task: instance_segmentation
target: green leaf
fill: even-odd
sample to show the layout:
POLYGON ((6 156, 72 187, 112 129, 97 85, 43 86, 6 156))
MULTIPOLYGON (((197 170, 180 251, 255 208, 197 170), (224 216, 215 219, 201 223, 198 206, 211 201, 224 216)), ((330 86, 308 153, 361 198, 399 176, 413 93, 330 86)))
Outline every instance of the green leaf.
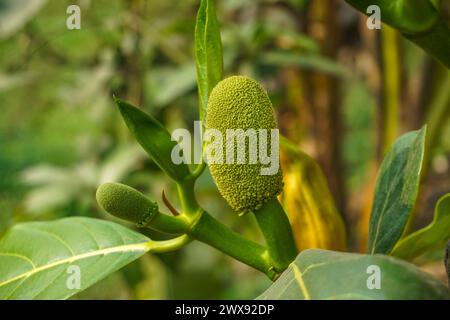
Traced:
POLYGON ((256 299, 420 299, 448 299, 449 295, 446 287, 428 274, 421 271, 413 265, 391 257, 382 255, 365 255, 314 249, 308 249, 299 254, 296 259, 272 286, 256 299), (369 289, 368 284, 373 284, 372 280, 375 275, 369 266, 379 266, 380 288, 369 289))
POLYGON ((184 163, 176 164, 172 161, 171 154, 172 150, 178 144, 174 141, 172 141, 169 132, 154 118, 126 102, 119 99, 115 99, 122 116, 126 123, 129 129, 143 148, 150 156, 155 163, 168 175, 173 179, 177 181, 180 181, 187 177, 190 173, 188 166, 184 163))
POLYGON ((404 259, 412 259, 422 254, 431 249, 441 247, 450 239, 450 194, 444 195, 446 196, 441 197, 436 206, 433 220, 431 224, 424 228, 413 233, 402 239, 397 243, 390 255, 404 259))
POLYGON ((219 26, 217 19, 213 0, 201 0, 199 9, 197 14, 195 30, 195 51, 197 78, 199 97, 199 110, 200 120, 203 121, 206 111, 209 94, 217 83, 222 79, 223 71, 223 60, 222 45, 219 26))
POLYGON ((149 239, 140 234, 114 223, 90 218, 73 217, 49 222, 34 222, 19 224, 13 227, 0 241, 0 299, 65 299, 83 290, 134 260, 150 250, 149 239), (74 288, 70 280, 78 266, 80 273, 80 289, 74 288))
POLYGON ((369 252, 373 254, 378 253, 389 254, 401 236, 414 207, 419 187, 424 151, 426 128, 424 126, 421 130, 409 132, 398 139, 389 150, 382 163, 377 179, 376 187, 369 228, 369 252))

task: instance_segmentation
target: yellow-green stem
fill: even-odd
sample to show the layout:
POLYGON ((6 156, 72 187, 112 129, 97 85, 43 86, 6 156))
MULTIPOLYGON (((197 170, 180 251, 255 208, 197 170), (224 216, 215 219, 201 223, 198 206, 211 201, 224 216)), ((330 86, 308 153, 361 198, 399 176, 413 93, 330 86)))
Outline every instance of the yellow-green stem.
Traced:
POLYGON ((288 218, 282 207, 276 198, 275 198, 265 203, 261 208, 254 212, 256 219, 265 238, 269 253, 274 264, 276 271, 280 272, 286 269, 295 258, 297 254, 297 249, 288 218))

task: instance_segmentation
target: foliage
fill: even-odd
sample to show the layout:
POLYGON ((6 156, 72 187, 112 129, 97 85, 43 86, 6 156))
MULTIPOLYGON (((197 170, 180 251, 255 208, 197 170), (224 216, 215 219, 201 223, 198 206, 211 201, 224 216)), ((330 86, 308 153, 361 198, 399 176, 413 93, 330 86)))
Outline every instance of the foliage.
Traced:
POLYGON ((18 225, 11 229, 3 238, 0 245, 2 268, 0 283, 0 298, 5 299, 58 299, 67 298, 86 288, 103 278, 110 273, 117 270, 150 250, 149 239, 142 235, 131 231, 114 223, 86 218, 68 218, 50 222, 32 222, 18 225), (79 268, 79 273, 83 275, 80 288, 68 286, 67 271, 70 264, 79 268), (44 246, 47 252, 43 252, 44 246))
MULTIPOLYGON (((404 60, 396 70, 412 81, 401 86, 394 72, 392 87, 374 85, 379 71, 385 75, 396 59, 382 60, 385 70, 378 70, 366 52, 347 39, 340 51, 333 47, 334 18, 319 16, 336 8, 323 8, 324 1, 281 1, 277 2, 192 0, 169 4, 153 2, 101 1, 85 4, 82 30, 56 34, 68 1, 49 6, 44 2, 22 0, 0 7, 0 97, 5 107, 0 122, 0 176, 0 237, 7 226, 19 221, 0 239, 0 298, 81 298, 104 297, 102 287, 111 285, 119 298, 249 298, 268 287, 269 280, 279 279, 259 298, 315 298, 423 299, 448 297, 444 287, 414 266, 393 257, 412 260, 428 253, 441 252, 448 239, 448 195, 441 198, 435 207, 433 222, 417 232, 417 214, 426 212, 418 190, 425 190, 427 174, 435 172, 450 149, 444 137, 448 119, 448 72, 402 40, 404 60), (197 117, 193 111, 198 103, 198 118, 203 121, 210 92, 226 73, 249 74, 263 83, 276 107, 280 126, 287 137, 283 138, 283 173, 286 184, 280 200, 287 212, 300 253, 292 264, 290 237, 283 208, 275 199, 254 218, 224 214, 230 209, 219 196, 204 162, 195 167, 172 164, 169 154, 176 142, 170 140, 170 129, 187 126, 197 117), (96 207, 94 189, 108 181, 123 181, 158 199, 175 217, 160 212, 138 233, 120 225, 96 207), (430 99, 429 110, 400 131, 421 127, 426 117, 429 130, 411 131, 394 142, 400 130, 397 118, 379 116, 373 112, 380 91, 391 101, 402 97, 407 103, 430 99), (337 250, 354 247, 353 212, 360 192, 373 199, 369 236, 369 252, 385 254, 364 255, 318 250, 303 250, 310 247, 337 250), (383 271, 382 290, 367 290, 368 265, 379 265, 383 271), (82 268, 82 288, 68 290, 66 268, 73 263, 82 268), (375 153, 393 143, 379 169, 376 190, 370 190, 370 169, 378 167, 375 153), (244 269, 212 249, 194 243, 194 238, 261 272, 244 269), (378 133, 377 118, 393 124, 389 133, 378 133), (344 187, 353 201, 346 207, 337 192, 344 187), (429 92, 429 96, 412 95, 420 81, 425 83, 420 92, 429 92), (340 103, 338 87, 350 94, 340 103), (338 184, 335 173, 345 172, 344 183, 338 184), (334 156, 342 145, 342 167, 334 156), (112 93, 131 102, 115 99, 119 112, 113 106, 112 93), (299 23, 307 14, 311 22, 306 27, 299 23), (150 158, 130 139, 132 135, 141 145, 150 158), (197 19, 186 20, 198 6, 197 19), (211 277, 208 283, 197 284, 207 274, 211 277), (71 215, 91 216, 104 220, 82 217, 64 218, 71 215), (345 135, 339 135, 341 117, 345 135), (417 69, 430 76, 419 78, 417 69), (131 131, 131 135, 124 130, 122 119, 131 131), (181 253, 167 253, 185 246, 181 253), (25 222, 31 220, 55 220, 44 222, 25 222), (365 62, 354 66, 352 60, 365 62), (386 143, 380 148, 376 139, 386 143), (101 244, 94 247, 93 238, 101 244)), ((431 7, 428 2, 379 1, 385 21, 448 67, 448 29, 444 21, 443 6, 431 7)), ((348 6, 342 8, 346 21, 337 19, 340 27, 354 30, 357 20, 348 6)), ((433 190, 432 200, 448 192, 448 187, 433 190)), ((365 13, 365 1, 347 1, 365 13)), ((381 46, 397 41, 395 29, 381 46)), ((429 104, 418 102, 424 109, 429 104)))
POLYGON ((423 159, 425 137, 426 127, 417 132, 411 132, 399 138, 394 144, 391 149, 387 154, 381 166, 375 190, 375 195, 370 222, 369 237, 369 252, 372 254, 378 253, 389 254, 397 241, 399 240, 404 230, 406 224, 412 212, 417 197, 423 159))
POLYGON ((258 299, 359 299, 448 299, 448 290, 444 285, 427 274, 418 270, 412 265, 384 255, 366 255, 310 249, 302 252, 290 266, 288 270, 268 289, 261 295, 258 299), (382 272, 381 290, 370 289, 367 284, 369 275, 372 271, 368 272, 371 266, 378 266, 382 272))
POLYGON ((391 255, 404 259, 412 259, 417 257, 429 250, 436 247, 438 248, 443 246, 448 239, 448 231, 450 228, 450 195, 448 194, 439 199, 436 205, 434 216, 432 223, 424 228, 410 234, 398 242, 392 250, 391 255))

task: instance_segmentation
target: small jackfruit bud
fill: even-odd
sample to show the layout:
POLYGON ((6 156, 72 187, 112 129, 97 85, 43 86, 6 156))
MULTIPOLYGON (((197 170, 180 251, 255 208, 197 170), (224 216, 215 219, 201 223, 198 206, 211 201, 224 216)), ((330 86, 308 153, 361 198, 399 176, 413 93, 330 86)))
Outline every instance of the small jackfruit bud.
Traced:
POLYGON ((126 185, 115 183, 104 183, 97 189, 96 196, 97 201, 104 210, 113 215, 124 220, 135 223, 137 226, 142 227, 146 226, 158 212, 158 205, 150 200, 140 192, 126 185))
POLYGON ((223 163, 207 159, 209 168, 221 194, 235 211, 243 213, 256 210, 262 207, 265 202, 274 198, 281 192, 283 187, 282 174, 279 168, 278 145, 278 139, 276 146, 277 150, 273 150, 271 134, 272 130, 277 128, 273 107, 266 91, 254 80, 244 76, 233 76, 219 82, 212 91, 209 98, 206 116, 206 130, 215 129, 221 132, 223 142, 226 141, 227 146, 222 149, 223 163), (246 147, 244 153, 245 161, 228 162, 228 144, 232 142, 234 150, 233 156, 239 154, 237 141, 238 135, 230 139, 228 135, 230 129, 239 130, 246 147), (276 152, 276 172, 266 175, 261 173, 262 168, 267 168, 267 163, 262 163, 261 159, 262 147, 267 155, 276 152), (252 130, 258 132, 256 136, 259 141, 256 145, 256 150, 252 150, 250 135, 252 130), (261 132, 267 132, 266 146, 261 145, 261 132), (256 151, 256 161, 249 161, 256 151))

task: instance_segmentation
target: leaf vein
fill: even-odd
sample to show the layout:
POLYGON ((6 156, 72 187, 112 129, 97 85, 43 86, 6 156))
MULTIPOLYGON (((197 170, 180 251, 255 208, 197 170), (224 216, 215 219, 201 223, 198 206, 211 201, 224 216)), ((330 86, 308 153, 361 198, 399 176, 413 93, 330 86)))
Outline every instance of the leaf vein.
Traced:
POLYGON ((29 258, 21 254, 5 252, 0 252, 0 256, 10 256, 18 258, 23 260, 27 262, 31 265, 33 269, 37 267, 36 266, 34 262, 29 258))
POLYGON ((305 300, 310 300, 311 298, 310 294, 304 282, 304 281, 301 270, 294 264, 291 264, 291 267, 294 273, 294 276, 299 286, 301 291, 305 298, 305 300))
POLYGON ((150 250, 150 241, 137 244, 122 245, 122 246, 106 248, 85 253, 55 261, 49 264, 41 266, 13 277, 0 283, 0 287, 23 278, 28 277, 36 273, 61 265, 75 261, 81 260, 100 255, 105 255, 115 253, 120 253, 138 251, 142 251, 146 252, 150 250))

